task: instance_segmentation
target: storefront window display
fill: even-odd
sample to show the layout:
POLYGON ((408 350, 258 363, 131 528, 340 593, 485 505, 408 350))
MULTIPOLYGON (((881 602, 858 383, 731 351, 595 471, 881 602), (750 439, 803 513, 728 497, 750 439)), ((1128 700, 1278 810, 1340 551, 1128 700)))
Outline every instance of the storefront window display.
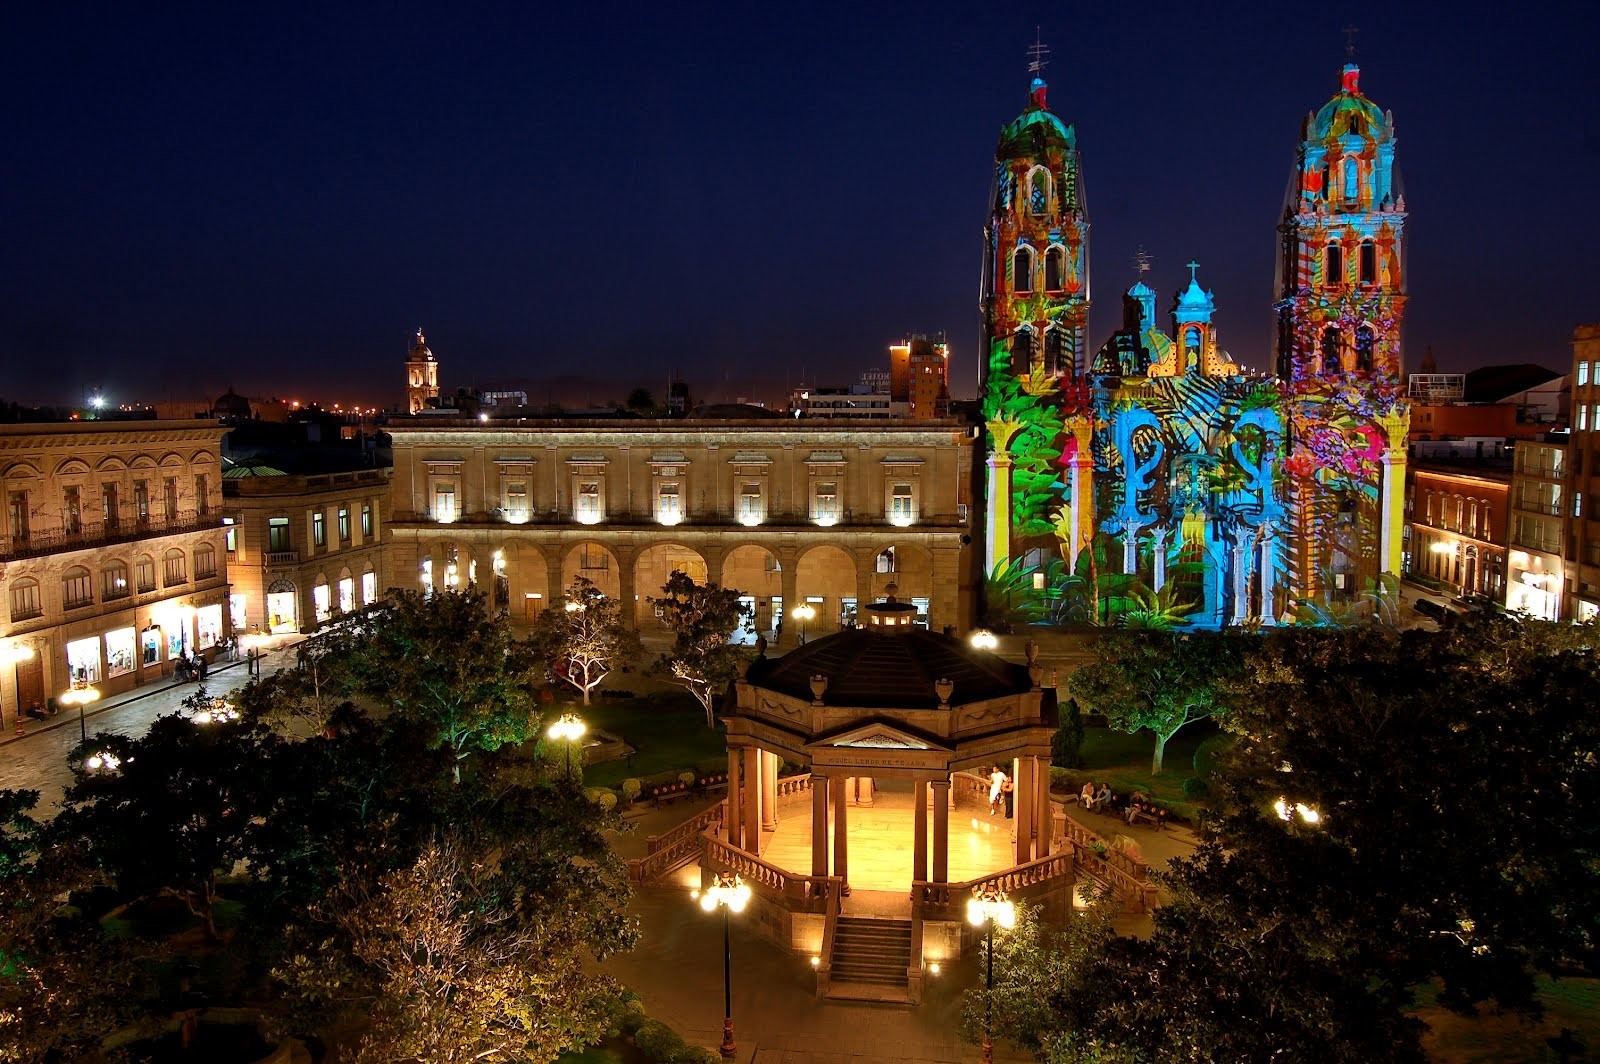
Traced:
POLYGON ((372 572, 367 572, 362 575, 362 601, 363 605, 369 605, 376 601, 376 574, 372 572))
POLYGON ((243 594, 235 594, 230 596, 229 604, 230 610, 230 618, 232 629, 236 632, 243 632, 248 628, 247 615, 247 596, 243 594))
POLYGON ((339 609, 347 613, 352 612, 355 608, 354 583, 353 578, 346 577, 341 579, 338 584, 338 595, 339 609))
POLYGON ((101 664, 100 651, 101 641, 99 637, 90 637, 66 643, 66 650, 69 672, 74 681, 85 681, 92 684, 101 681, 101 664))
POLYGON ((107 672, 108 677, 114 677, 134 672, 136 665, 135 631, 131 626, 106 633, 104 637, 107 672))
POLYGON ((197 642, 198 648, 203 650, 217 645, 222 639, 222 608, 220 603, 199 608, 196 612, 197 642))
POLYGON ((331 615, 331 599, 329 586, 324 583, 313 586, 313 601, 316 619, 320 622, 328 620, 331 615))
POLYGON ((143 664, 148 667, 158 665, 161 659, 162 632, 159 627, 153 625, 141 631, 141 641, 143 664))
POLYGON ((167 658, 176 660, 182 656, 187 647, 186 633, 187 623, 182 621, 170 624, 166 629, 167 641, 167 658))

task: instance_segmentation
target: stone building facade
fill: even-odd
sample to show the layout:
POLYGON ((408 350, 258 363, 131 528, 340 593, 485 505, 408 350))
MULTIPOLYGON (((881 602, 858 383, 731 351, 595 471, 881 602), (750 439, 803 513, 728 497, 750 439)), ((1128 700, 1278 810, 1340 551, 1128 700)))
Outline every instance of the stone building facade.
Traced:
POLYGON ((1415 466, 1410 487, 1410 540, 1408 572, 1436 580, 1460 595, 1481 595, 1502 603, 1506 592, 1507 539, 1510 514, 1510 469, 1498 470, 1480 462, 1458 468, 1415 466))
POLYGON ((1505 605, 1508 609, 1546 620, 1559 620, 1566 614, 1562 546, 1567 508, 1564 480, 1568 446, 1564 436, 1554 435, 1541 440, 1520 440, 1515 447, 1511 490, 1508 565, 1505 605))
POLYGON ((390 470, 384 468, 314 474, 287 474, 269 466, 242 462, 224 472, 223 489, 226 506, 228 569, 232 583, 231 610, 235 628, 270 634, 307 632, 328 621, 375 602, 387 587, 383 535, 388 503, 390 470))
POLYGON ((89 422, 0 425, 0 476, 4 481, 5 508, 0 523, 0 710, 8 727, 32 703, 43 705, 81 678, 108 695, 170 673, 182 653, 211 655, 212 648, 229 637, 219 444, 224 430, 212 421, 89 422))
POLYGON ((749 633, 790 645, 800 632, 789 610, 804 600, 816 610, 808 632, 835 631, 852 623, 857 605, 880 599, 891 582, 928 627, 970 626, 974 593, 968 553, 972 430, 953 419, 901 423, 773 420, 468 421, 420 418, 392 423, 394 473, 387 533, 394 585, 418 588, 479 584, 517 624, 529 623, 579 575, 635 606, 628 615, 646 632, 656 623, 649 601, 674 569, 742 591, 754 615, 749 633))

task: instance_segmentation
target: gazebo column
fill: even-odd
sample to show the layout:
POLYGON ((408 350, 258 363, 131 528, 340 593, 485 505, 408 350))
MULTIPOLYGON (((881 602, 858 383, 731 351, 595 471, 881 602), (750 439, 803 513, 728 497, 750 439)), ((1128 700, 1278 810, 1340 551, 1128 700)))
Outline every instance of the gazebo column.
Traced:
POLYGON ((833 844, 834 856, 833 874, 844 882, 844 889, 848 891, 847 820, 847 804, 846 778, 841 776, 830 778, 830 788, 832 793, 834 810, 833 844))
POLYGON ((852 778, 851 782, 854 790, 854 799, 857 805, 867 807, 874 806, 874 778, 869 776, 858 776, 852 778))
POLYGON ((731 845, 741 848, 743 837, 743 820, 741 810, 740 770, 742 757, 742 748, 729 746, 727 778, 728 785, 724 823, 727 841, 731 845))
POLYGON ((931 781, 933 796, 933 865, 931 882, 942 883, 948 882, 948 829, 950 785, 949 778, 931 781))
POLYGON ((1053 806, 1050 796, 1050 767, 1047 760, 1035 757, 1035 772, 1037 787, 1035 846, 1035 858, 1049 857, 1052 851, 1053 806))
POLYGON ((776 793, 776 783, 781 763, 778 754, 763 751, 761 770, 761 821, 763 830, 775 831, 778 823, 776 793))
POLYGON ((928 826, 927 821, 927 810, 929 798, 928 785, 926 781, 917 779, 913 786, 914 818, 914 857, 913 882, 926 882, 928 866, 927 859, 928 826))
POLYGON ((828 799, 829 777, 812 772, 811 777, 812 819, 812 875, 825 876, 829 874, 828 833, 828 799))
POLYGON ((761 764, 764 752, 758 747, 752 746, 744 749, 744 792, 742 803, 745 849, 759 856, 761 845, 761 764))
POLYGON ((1015 859, 1018 865, 1032 860, 1033 806, 1034 774, 1032 757, 1019 757, 1016 761, 1016 776, 1013 782, 1013 824, 1015 831, 1015 859))

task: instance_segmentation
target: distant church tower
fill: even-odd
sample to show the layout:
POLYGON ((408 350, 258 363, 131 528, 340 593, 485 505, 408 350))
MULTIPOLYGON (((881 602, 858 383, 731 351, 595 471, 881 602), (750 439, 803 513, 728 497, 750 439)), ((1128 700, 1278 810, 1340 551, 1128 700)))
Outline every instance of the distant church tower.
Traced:
POLYGON ((1075 129, 1047 107, 1040 46, 1036 45, 1029 104, 1022 114, 1003 128, 998 142, 990 218, 986 228, 981 290, 986 356, 978 359, 985 380, 991 359, 1008 353, 1011 372, 1020 378, 1061 376, 1071 382, 1087 371, 1087 322, 1090 300, 1087 222, 1075 129))
POLYGON ((430 400, 439 396, 438 375, 438 364, 419 327, 416 332, 414 341, 410 346, 406 362, 407 380, 407 404, 409 413, 416 414, 428 408, 430 400))
POLYGON ((1396 180, 1394 122, 1359 90, 1359 67, 1351 61, 1343 67, 1340 90, 1318 111, 1305 119, 1280 229, 1277 366, 1289 417, 1290 583, 1295 597, 1352 597, 1377 575, 1401 573, 1406 434, 1410 419, 1403 392, 1401 326, 1406 299, 1403 271, 1405 204, 1396 180))

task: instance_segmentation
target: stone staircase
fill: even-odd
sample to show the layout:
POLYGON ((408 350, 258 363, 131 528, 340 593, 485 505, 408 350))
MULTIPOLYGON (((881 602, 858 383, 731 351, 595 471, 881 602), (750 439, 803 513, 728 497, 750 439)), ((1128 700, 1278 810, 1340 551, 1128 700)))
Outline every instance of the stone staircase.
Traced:
POLYGON ((834 934, 828 996, 871 1000, 908 1001, 908 970, 911 954, 911 924, 909 920, 855 918, 840 916, 834 934))

